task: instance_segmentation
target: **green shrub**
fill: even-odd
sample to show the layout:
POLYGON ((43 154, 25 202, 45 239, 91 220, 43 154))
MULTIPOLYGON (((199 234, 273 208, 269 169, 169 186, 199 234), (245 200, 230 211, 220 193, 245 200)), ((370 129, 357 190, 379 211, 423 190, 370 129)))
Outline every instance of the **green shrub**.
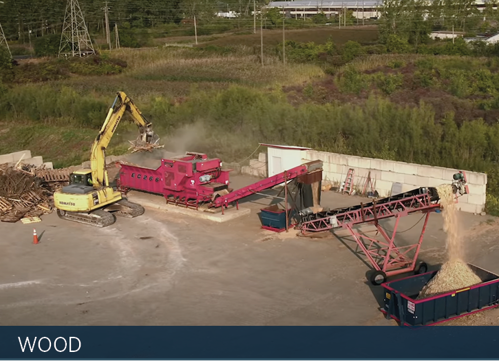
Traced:
POLYGON ((344 61, 345 62, 349 62, 351 61, 360 55, 364 53, 363 51, 363 47, 358 42, 352 41, 347 41, 342 48, 342 57, 344 61))
MULTIPOLYGON (((328 42, 325 44, 315 44, 314 42, 302 43, 297 42, 293 41, 286 41, 286 56, 289 61, 300 62, 314 62, 318 60, 321 54, 329 55, 333 54, 335 50, 335 46, 332 42, 328 42)), ((282 43, 276 47, 276 52, 281 55, 282 49, 282 43)))
POLYGON ((104 59, 99 56, 92 56, 88 57, 82 58, 77 58, 71 59, 68 63, 70 72, 75 74, 84 75, 110 75, 117 74, 121 73, 126 66, 126 62, 121 61, 108 58, 109 59, 104 59))
POLYGON ((489 192, 486 197, 486 205, 485 212, 490 215, 495 216, 499 216, 499 198, 489 192))
POLYGON ((2 45, 0 45, 0 69, 11 69, 12 67, 12 59, 9 52, 7 48, 2 45))
POLYGON ((54 56, 58 54, 59 50, 60 43, 61 37, 59 34, 49 34, 51 35, 46 35, 42 37, 39 37, 34 40, 34 51, 37 56, 54 56))
POLYGON ((388 36, 386 43, 386 47, 388 52, 391 53, 401 54, 410 52, 412 48, 408 42, 408 41, 394 34, 392 34, 388 36))
POLYGON ((374 45, 364 46, 364 50, 366 54, 385 54, 387 53, 387 49, 385 45, 381 44, 376 44, 378 45, 374 45))
POLYGON ((495 94, 499 86, 496 82, 498 81, 497 76, 493 75, 489 70, 485 69, 479 69, 473 73, 474 85, 477 91, 487 95, 495 94))
POLYGON ((436 85, 437 82, 434 71, 428 70, 419 70, 414 73, 414 79, 415 85, 421 87, 425 88, 429 88, 436 85))
POLYGON ((388 63, 388 66, 393 69, 397 69, 402 68, 406 66, 406 63, 404 61, 400 60, 395 60, 393 61, 388 63))
POLYGON ((361 91, 365 89, 368 84, 367 77, 352 67, 348 67, 342 74, 338 76, 337 82, 339 87, 341 91, 347 93, 360 94, 361 91))
POLYGON ((464 56, 471 55, 471 49, 469 45, 467 44, 463 38, 458 38, 453 41, 455 42, 449 41, 447 41, 445 46, 441 48, 443 49, 441 54, 450 55, 460 55, 464 56))
POLYGON ((452 94, 457 97, 462 98, 467 97, 470 92, 469 75, 465 72, 461 70, 451 70, 450 73, 450 82, 449 89, 452 94))
POLYGON ((318 14, 313 16, 312 19, 312 21, 316 24, 324 24, 328 22, 326 15, 322 12, 318 14))
POLYGON ((381 90, 387 95, 391 94, 401 87, 403 83, 403 75, 399 73, 395 74, 386 74, 379 72, 373 75, 373 80, 376 86, 381 90))
POLYGON ((432 58, 425 58, 415 62, 416 67, 425 70, 432 70, 434 67, 434 59, 432 58))
POLYGON ((150 45, 152 39, 152 35, 148 33, 147 29, 141 28, 133 28, 128 22, 124 22, 121 27, 119 31, 120 44, 122 47, 137 48, 144 47, 150 45))

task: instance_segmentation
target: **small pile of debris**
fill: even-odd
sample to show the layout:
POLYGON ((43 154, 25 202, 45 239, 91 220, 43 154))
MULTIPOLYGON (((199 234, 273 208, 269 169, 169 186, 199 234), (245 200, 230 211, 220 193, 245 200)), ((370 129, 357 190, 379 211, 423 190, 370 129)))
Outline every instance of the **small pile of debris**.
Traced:
POLYGON ((154 141, 156 142, 150 143, 146 143, 139 139, 132 141, 128 141, 131 145, 128 150, 132 153, 139 152, 145 152, 143 151, 151 152, 155 149, 165 148, 164 147, 164 145, 159 145, 158 142, 159 140, 154 141))
POLYGON ((41 215, 51 213, 53 209, 53 193, 60 188, 69 183, 69 177, 70 173, 69 169, 63 169, 53 170, 42 167, 37 167, 33 165, 19 164, 13 167, 4 164, 0 166, 0 221, 14 223, 24 218, 31 218, 40 217, 41 215))

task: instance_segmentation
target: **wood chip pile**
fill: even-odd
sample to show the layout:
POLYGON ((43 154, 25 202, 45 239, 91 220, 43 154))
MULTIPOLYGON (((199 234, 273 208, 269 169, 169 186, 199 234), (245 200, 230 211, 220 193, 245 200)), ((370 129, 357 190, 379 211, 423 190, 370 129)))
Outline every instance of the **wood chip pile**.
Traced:
POLYGON ((441 269, 439 271, 422 290, 417 298, 419 299, 425 298, 457 290, 481 283, 482 281, 471 269, 466 263, 457 259, 449 261, 442 265, 441 269))
POLYGON ((5 164, 0 166, 0 221, 14 223, 23 218, 38 217, 44 214, 51 213, 54 207, 53 202, 53 193, 63 186, 68 184, 69 181, 70 169, 62 169, 51 170, 41 167, 37 167, 33 165, 20 165, 17 167, 7 167, 5 164))

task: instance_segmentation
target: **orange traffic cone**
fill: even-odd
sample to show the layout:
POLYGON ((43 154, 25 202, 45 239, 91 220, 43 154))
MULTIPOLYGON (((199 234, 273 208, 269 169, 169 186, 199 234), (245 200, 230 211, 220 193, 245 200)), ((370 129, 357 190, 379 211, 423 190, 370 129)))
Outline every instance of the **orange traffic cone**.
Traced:
POLYGON ((38 244, 39 242, 36 230, 35 228, 33 231, 33 244, 38 244))

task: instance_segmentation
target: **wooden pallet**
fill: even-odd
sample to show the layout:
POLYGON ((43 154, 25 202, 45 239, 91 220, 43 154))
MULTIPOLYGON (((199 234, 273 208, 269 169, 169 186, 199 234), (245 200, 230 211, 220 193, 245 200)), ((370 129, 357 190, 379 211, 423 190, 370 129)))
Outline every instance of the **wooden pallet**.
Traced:
POLYGON ((40 178, 47 182, 60 182, 69 181, 69 178, 71 173, 69 169, 39 169, 35 170, 35 175, 40 178))
POLYGON ((2 197, 0 197, 0 211, 3 212, 7 212, 11 210, 13 206, 12 205, 8 200, 2 197))

